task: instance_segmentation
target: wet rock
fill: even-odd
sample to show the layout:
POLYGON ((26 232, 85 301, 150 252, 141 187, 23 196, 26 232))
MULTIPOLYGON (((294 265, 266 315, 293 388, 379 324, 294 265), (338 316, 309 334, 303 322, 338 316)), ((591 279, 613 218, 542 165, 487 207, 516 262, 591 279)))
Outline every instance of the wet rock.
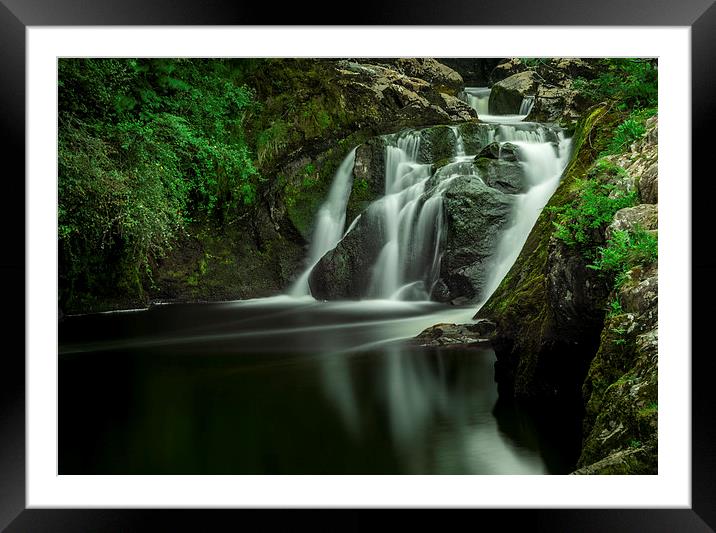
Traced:
POLYGON ((358 299, 367 293, 371 282, 372 268, 380 251, 383 229, 376 224, 370 222, 370 217, 361 216, 351 232, 346 235, 333 250, 329 251, 315 266, 309 278, 309 284, 312 294, 315 298, 324 300, 347 299, 358 299))
POLYGON ((475 325, 465 324, 459 324, 440 323, 428 328, 415 337, 414 342, 421 346, 445 346, 458 345, 463 346, 488 342, 488 338, 482 338, 475 325))
POLYGON ((477 175, 481 177, 485 182, 489 186, 497 189, 508 194, 516 194, 526 192, 527 188, 526 178, 523 167, 519 162, 513 161, 507 161, 485 158, 475 159, 474 165, 477 175))
POLYGON ((500 159, 506 161, 518 161, 518 148, 513 144, 508 142, 504 143, 493 142, 486 146, 476 155, 475 159, 485 158, 492 159, 500 159))
POLYGON ((383 137, 374 137, 357 147, 353 171, 354 181, 347 207, 346 220, 353 221, 371 202, 384 195, 385 183, 385 141, 383 137))
POLYGON ((495 84, 492 88, 489 100, 489 106, 490 114, 497 115, 518 114, 523 100, 527 96, 534 96, 538 86, 538 82, 536 73, 531 71, 524 71, 513 75, 495 84))
POLYGON ((445 287, 441 293, 434 296, 440 301, 450 301, 457 304, 477 301, 481 296, 490 271, 490 259, 496 248, 498 237, 508 223, 513 201, 511 196, 487 185, 478 176, 459 176, 453 180, 444 193, 443 203, 446 225, 440 273, 440 278, 445 287))
POLYGON ((450 126, 437 126, 420 130, 420 143, 418 155, 418 163, 429 163, 451 158, 456 154, 457 140, 456 132, 450 126))
POLYGON ((576 342, 595 331, 599 331, 604 318, 604 306, 609 292, 609 288, 600 273, 586 267, 589 263, 578 250, 568 246, 562 241, 552 238, 549 245, 546 268, 547 291, 551 308, 555 316, 556 332, 564 342, 576 342))

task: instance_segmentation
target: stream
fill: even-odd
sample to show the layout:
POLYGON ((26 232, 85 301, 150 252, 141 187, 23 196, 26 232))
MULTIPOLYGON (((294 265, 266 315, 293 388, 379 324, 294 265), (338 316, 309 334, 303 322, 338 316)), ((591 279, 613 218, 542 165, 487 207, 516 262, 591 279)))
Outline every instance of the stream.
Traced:
MULTIPOLYGON (((282 297, 206 304, 155 305, 148 309, 67 317, 59 325, 59 474, 565 474, 572 470, 579 450, 579 420, 568 413, 544 413, 498 398, 494 374, 495 355, 489 345, 456 348, 419 346, 409 339, 434 323, 470 323, 477 306, 447 305, 429 301, 440 272, 443 235, 442 194, 476 154, 467 154, 457 131, 453 160, 434 176, 428 164, 417 162, 420 136, 411 130, 387 137, 385 193, 360 216, 381 229, 379 250, 366 292, 359 301, 318 301, 311 296, 310 278, 313 267, 357 225, 345 218, 355 151, 348 153, 319 212, 304 271, 282 297)), ((495 247, 484 302, 513 264, 541 209, 556 188, 569 156, 569 141, 559 134, 551 143, 544 137, 550 131, 538 124, 525 122, 532 102, 526 100, 514 116, 484 115, 490 126, 485 142, 509 142, 516 147, 530 188, 516 196, 513 218, 495 247)), ((480 112, 487 111, 488 88, 466 88, 464 98, 480 112)))

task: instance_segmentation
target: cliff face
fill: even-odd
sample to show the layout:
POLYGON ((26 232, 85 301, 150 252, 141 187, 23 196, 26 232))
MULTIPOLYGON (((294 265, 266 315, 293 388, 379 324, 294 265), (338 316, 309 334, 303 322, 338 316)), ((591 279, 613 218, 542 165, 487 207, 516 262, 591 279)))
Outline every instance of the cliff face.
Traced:
POLYGON ((497 323, 493 343, 497 354, 496 375, 502 393, 519 399, 577 401, 585 406, 582 453, 578 463, 578 474, 609 473, 656 473, 658 404, 657 399, 657 303, 658 271, 655 255, 639 256, 639 263, 613 279, 596 267, 599 256, 566 243, 559 235, 558 212, 574 202, 595 182, 613 195, 633 195, 636 205, 618 210, 608 224, 592 228, 591 251, 604 249, 602 259, 627 239, 634 241, 641 235, 655 246, 657 230, 657 118, 646 120, 646 134, 623 154, 598 158, 624 116, 600 105, 586 113, 575 131, 573 157, 559 187, 533 229, 515 265, 477 316, 497 323))

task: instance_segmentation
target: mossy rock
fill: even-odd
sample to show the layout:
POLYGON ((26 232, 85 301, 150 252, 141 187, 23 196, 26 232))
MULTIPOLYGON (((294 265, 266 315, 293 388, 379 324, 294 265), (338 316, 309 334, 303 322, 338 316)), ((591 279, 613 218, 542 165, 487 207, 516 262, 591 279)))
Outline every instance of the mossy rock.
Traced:
POLYGON ((574 199, 579 189, 578 184, 609 141, 614 126, 621 118, 602 104, 589 109, 581 120, 572 139, 573 155, 563 175, 562 181, 535 224, 526 241, 518 258, 495 292, 477 314, 475 318, 489 318, 497 323, 497 333, 494 343, 500 369, 498 378, 505 382, 501 390, 508 390, 517 397, 551 397, 565 388, 578 395, 584 374, 598 344, 600 327, 579 342, 563 345, 559 335, 565 326, 557 322, 551 305, 548 288, 548 261, 550 240, 555 230, 550 207, 566 205, 574 199))

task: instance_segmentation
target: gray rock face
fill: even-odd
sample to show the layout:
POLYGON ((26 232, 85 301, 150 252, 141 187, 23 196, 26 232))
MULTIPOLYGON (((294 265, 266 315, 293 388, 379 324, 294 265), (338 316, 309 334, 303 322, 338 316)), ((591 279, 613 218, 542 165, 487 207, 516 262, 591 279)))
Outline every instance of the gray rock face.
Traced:
POLYGON ((609 289, 599 273, 586 267, 588 263, 580 253, 557 239, 551 238, 549 245, 547 263, 547 288, 551 307, 554 312, 560 335, 565 341, 581 339, 588 332, 599 328, 604 318, 604 305, 609 289))
POLYGON ((649 203, 654 204, 658 203, 658 164, 653 164, 643 173, 639 182, 638 187, 641 199, 644 203, 649 203))
POLYGON ((313 296, 319 299, 327 300, 344 299, 358 299, 367 293, 371 281, 372 267, 380 251, 382 228, 370 223, 369 217, 361 216, 352 231, 332 250, 327 253, 314 268, 309 279, 309 285, 313 296))
POLYGON ((434 296, 438 301, 449 301, 458 304, 479 300, 489 271, 489 260, 496 247, 498 237, 509 221, 513 197, 487 185, 477 176, 461 176, 454 179, 444 194, 443 207, 447 226, 440 272, 440 280, 434 296))
POLYGON ((636 206, 619 210, 615 215, 613 220, 607 228, 605 234, 607 239, 611 239, 616 231, 633 231, 639 228, 646 230, 656 230, 658 227, 658 208, 656 204, 640 204, 636 206))
POLYGON ((394 63, 402 72, 408 76, 422 79, 431 83, 438 91, 454 95, 457 91, 461 89, 464 83, 460 74, 446 65, 432 58, 398 58, 394 63))
POLYGON ((434 85, 417 75, 434 76, 441 70, 446 77, 443 81, 452 84, 457 83, 458 74, 446 67, 435 62, 435 70, 418 71, 415 64, 411 75, 404 73, 407 66, 399 67, 387 60, 383 64, 369 59, 361 62, 341 60, 336 62, 338 86, 345 94, 343 101, 345 107, 353 112, 360 112, 366 125, 373 123, 379 125, 381 130, 394 130, 404 127, 415 127, 451 123, 477 117, 475 111, 466 104, 444 99, 443 93, 452 89, 434 85))
POLYGON ((656 264, 644 267, 636 267, 629 272, 628 279, 617 293, 623 311, 606 319, 598 352, 591 364, 583 389, 586 406, 584 424, 585 438, 582 452, 577 466, 586 473, 657 474, 658 378, 658 270, 656 264), (609 471, 603 471, 604 461, 631 452, 638 453, 628 462, 621 464, 609 464, 609 471))
POLYGON ((477 173, 485 182, 488 186, 499 190, 508 194, 515 194, 527 192, 527 185, 524 170, 521 164, 515 161, 506 161, 494 159, 481 158, 475 160, 474 167, 477 173))

